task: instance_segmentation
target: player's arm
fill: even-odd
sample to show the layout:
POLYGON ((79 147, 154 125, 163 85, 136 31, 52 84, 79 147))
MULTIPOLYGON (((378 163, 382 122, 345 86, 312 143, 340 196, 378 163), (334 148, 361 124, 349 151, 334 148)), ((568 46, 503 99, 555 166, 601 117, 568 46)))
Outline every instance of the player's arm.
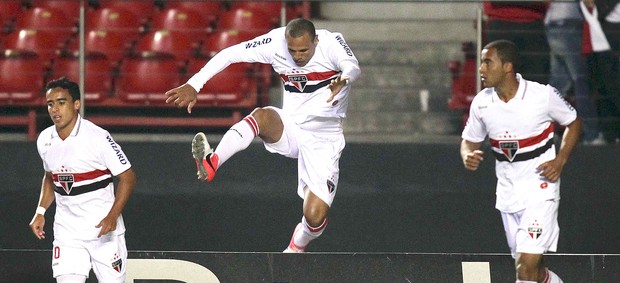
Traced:
POLYGON ((45 172, 42 181, 40 196, 35 214, 29 225, 31 229, 35 236, 39 239, 45 239, 45 234, 44 228, 45 220, 44 213, 55 200, 53 178, 52 174, 49 172, 45 172))
POLYGON ((480 142, 476 143, 463 139, 461 143, 460 150, 460 154, 465 168, 468 170, 474 171, 478 169, 480 163, 483 159, 483 153, 480 149, 482 143, 480 142))
POLYGON ((334 98, 342 89, 345 85, 356 80, 361 75, 361 71, 358 60, 354 55, 352 51, 346 43, 343 36, 340 34, 335 34, 336 37, 330 46, 331 50, 330 55, 332 60, 341 72, 340 76, 332 80, 328 86, 332 93, 326 102, 331 102, 334 98))
POLYGON ((97 228, 101 228, 100 232, 98 236, 99 237, 106 234, 111 231, 115 231, 118 217, 121 215, 133 191, 136 181, 136 176, 133 170, 130 167, 129 169, 120 174, 116 176, 118 179, 118 183, 116 187, 115 200, 113 205, 106 217, 95 227, 97 228))
POLYGON ((555 159, 546 162, 538 166, 537 170, 540 170, 540 175, 543 176, 552 182, 556 182, 560 177, 564 166, 568 160, 569 157, 579 140, 581 134, 583 123, 581 118, 577 117, 575 120, 565 127, 560 147, 555 159))
POLYGON ((275 43, 267 44, 251 44, 255 42, 264 42, 272 37, 274 32, 269 33, 258 37, 254 39, 231 46, 224 49, 219 52, 212 58, 195 74, 184 84, 165 92, 166 103, 173 103, 178 107, 186 107, 189 114, 197 101, 197 94, 207 82, 207 81, 230 65, 234 63, 246 62, 251 63, 255 62, 266 63, 270 63, 271 52, 269 51, 275 43))

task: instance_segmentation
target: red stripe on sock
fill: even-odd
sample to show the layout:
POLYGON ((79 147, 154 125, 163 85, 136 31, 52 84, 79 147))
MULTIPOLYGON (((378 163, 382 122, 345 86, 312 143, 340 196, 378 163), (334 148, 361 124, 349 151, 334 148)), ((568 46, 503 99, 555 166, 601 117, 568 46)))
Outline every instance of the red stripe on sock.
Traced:
POLYGON ((546 274, 545 272, 546 275, 544 281, 543 279, 543 283, 548 283, 550 281, 550 277, 549 270, 546 270, 546 274))
POLYGON ((319 227, 311 227, 306 221, 306 226, 308 229, 310 231, 314 233, 322 231, 327 226, 328 222, 328 218, 327 217, 319 227))
POLYGON ((253 116, 251 115, 247 115, 243 120, 247 122, 250 126, 251 127, 255 137, 258 136, 259 132, 259 128, 257 122, 253 116))

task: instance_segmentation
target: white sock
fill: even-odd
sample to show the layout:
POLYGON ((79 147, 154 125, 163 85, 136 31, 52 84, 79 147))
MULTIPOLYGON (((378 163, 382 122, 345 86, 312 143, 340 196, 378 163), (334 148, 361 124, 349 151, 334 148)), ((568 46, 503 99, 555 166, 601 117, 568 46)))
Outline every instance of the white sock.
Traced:
POLYGON ((222 138, 215 151, 219 158, 218 168, 227 160, 236 153, 247 148, 255 137, 259 135, 259 129, 258 124, 253 116, 248 115, 229 129, 222 138))
POLYGON ((319 237, 323 232, 328 223, 327 217, 324 221, 319 227, 311 227, 306 221, 305 217, 302 217, 302 229, 294 235, 294 239, 293 240, 295 245, 303 248, 307 246, 309 242, 319 237))
POLYGON ((87 277, 83 275, 71 274, 64 274, 66 275, 61 275, 57 277, 56 278, 56 282, 59 283, 83 283, 86 281, 87 277))
POLYGON ((550 270, 548 269, 547 268, 547 272, 546 281, 545 279, 544 283, 563 283, 562 279, 556 274, 550 270))
POLYGON ((537 283, 537 281, 530 281, 518 280, 517 278, 516 283, 537 283))

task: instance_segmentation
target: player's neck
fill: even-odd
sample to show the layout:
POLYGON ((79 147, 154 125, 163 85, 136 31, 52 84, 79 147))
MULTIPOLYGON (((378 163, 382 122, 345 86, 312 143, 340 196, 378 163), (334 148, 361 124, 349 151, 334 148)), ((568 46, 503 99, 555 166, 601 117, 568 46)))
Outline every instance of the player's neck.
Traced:
POLYGON ((516 96, 517 91, 519 86, 519 81, 515 78, 517 77, 509 77, 501 84, 499 86, 495 87, 495 90, 499 97, 502 101, 507 102, 516 96))

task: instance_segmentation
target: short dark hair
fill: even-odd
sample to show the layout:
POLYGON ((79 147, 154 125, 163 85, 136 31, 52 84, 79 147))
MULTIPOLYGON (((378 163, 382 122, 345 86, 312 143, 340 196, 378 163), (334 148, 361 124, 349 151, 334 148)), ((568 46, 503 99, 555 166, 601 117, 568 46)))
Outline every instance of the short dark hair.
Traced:
POLYGON ((295 38, 303 36, 305 34, 309 34, 312 41, 314 41, 316 34, 315 26, 311 21, 301 18, 297 18, 292 20, 287 24, 285 32, 286 35, 295 38))
POLYGON ((514 72, 517 73, 520 69, 520 55, 517 47, 512 41, 506 40, 496 40, 485 45, 484 49, 494 48, 496 51, 498 56, 502 63, 512 63, 514 72))
POLYGON ((62 77, 48 82, 45 87, 45 92, 46 92, 51 89, 56 88, 62 88, 67 90, 74 101, 79 100, 80 100, 81 94, 78 84, 70 80, 65 77, 62 77))

